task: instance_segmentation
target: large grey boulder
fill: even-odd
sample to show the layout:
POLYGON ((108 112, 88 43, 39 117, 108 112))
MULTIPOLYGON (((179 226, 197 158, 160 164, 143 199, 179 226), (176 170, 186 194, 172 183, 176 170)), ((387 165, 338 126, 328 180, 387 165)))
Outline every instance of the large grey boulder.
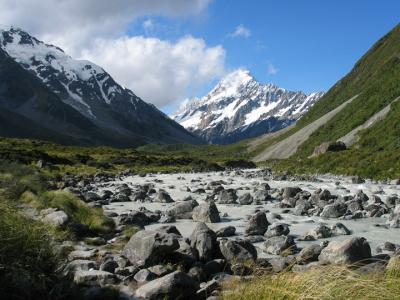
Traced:
POLYGON ((129 259, 132 264, 139 267, 153 265, 162 261, 166 256, 179 248, 178 235, 173 233, 168 233, 146 230, 142 230, 133 235, 130 240, 123 249, 122 254, 129 259))
POLYGON ((87 271, 82 270, 75 272, 74 277, 74 282, 78 284, 88 285, 89 286, 96 285, 101 285, 114 284, 118 282, 118 278, 113 274, 105 271, 95 270, 92 269, 87 271))
POLYGON ((230 262, 238 263, 242 263, 250 261, 255 261, 257 258, 257 250, 250 242, 242 240, 242 241, 225 240, 221 240, 219 246, 221 252, 225 259, 230 262))
POLYGON ((328 238, 332 236, 332 229, 324 224, 319 224, 318 226, 310 230, 307 234, 307 235, 311 236, 315 239, 328 238))
POLYGON ((168 214, 175 217, 177 219, 191 219, 192 217, 192 213, 194 208, 199 205, 196 200, 189 200, 187 201, 177 202, 172 208, 168 210, 168 214))
POLYGON ((176 271, 160 278, 154 280, 142 286, 136 290, 135 296, 141 299, 147 299, 151 300, 166 299, 177 300, 190 299, 190 297, 194 296, 199 287, 198 283, 185 273, 180 271, 176 271))
POLYGON ((320 216, 323 218, 337 218, 342 216, 346 213, 347 209, 347 205, 343 203, 333 203, 335 204, 330 204, 325 206, 322 211, 320 216))
POLYGON ((268 228, 265 234, 265 237, 269 238, 271 237, 285 235, 285 236, 289 234, 290 231, 289 226, 288 224, 282 223, 275 223, 268 227, 268 228))
POLYGON ((294 240, 292 236, 277 236, 269 238, 265 241, 264 245, 265 247, 264 252, 268 253, 269 254, 279 255, 283 253, 283 252, 292 253, 297 249, 294 240))
POLYGON ((351 264, 367 259, 371 258, 371 249, 369 244, 364 237, 355 237, 342 241, 334 241, 329 243, 327 247, 322 250, 318 258, 321 263, 328 264, 351 264))
POLYGON ((246 193, 241 196, 240 196, 238 200, 239 204, 244 205, 248 205, 252 204, 254 199, 253 198, 251 194, 250 193, 246 193))
POLYGON ((59 210, 60 211, 55 211, 48 214, 44 216, 42 220, 44 223, 52 225, 56 227, 62 227, 66 225, 69 219, 67 214, 63 211, 59 210))
POLYGON ((218 203, 223 204, 234 204, 238 203, 236 201, 238 197, 235 190, 231 189, 227 190, 222 190, 219 195, 218 199, 218 203))
POLYGON ((303 248, 300 252, 296 258, 298 264, 304 264, 315 261, 318 261, 318 258, 323 248, 319 245, 315 244, 311 244, 303 248))
POLYGON ((264 235, 264 234, 267 230, 268 226, 270 225, 266 217, 266 216, 265 212, 261 211, 259 212, 258 212, 249 219, 249 222, 247 226, 245 231, 246 235, 264 235))
POLYGON ((143 212, 139 211, 133 211, 126 214, 122 214, 117 217, 116 222, 119 225, 135 225, 139 227, 143 227, 148 225, 150 224, 152 220, 143 212))
POLYGON ((214 258, 214 257, 217 252, 218 247, 217 238, 215 232, 208 228, 205 223, 199 222, 194 229, 190 237, 191 244, 189 245, 196 250, 198 255, 199 260, 206 262, 214 258))
POLYGON ((218 210, 214 202, 210 201, 212 202, 207 202, 200 204, 202 205, 196 206, 193 210, 192 215, 192 219, 195 221, 211 223, 215 223, 220 222, 220 218, 218 210))
POLYGON ((285 187, 283 190, 283 198, 285 199, 294 198, 296 195, 302 191, 301 188, 297 187, 285 187))

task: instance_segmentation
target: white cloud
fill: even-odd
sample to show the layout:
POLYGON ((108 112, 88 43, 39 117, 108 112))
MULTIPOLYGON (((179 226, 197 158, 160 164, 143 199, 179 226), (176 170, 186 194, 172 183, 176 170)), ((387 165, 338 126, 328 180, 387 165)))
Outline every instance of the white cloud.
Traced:
POLYGON ((279 71, 279 69, 275 67, 272 63, 269 62, 267 65, 267 74, 270 75, 276 75, 279 71))
POLYGON ((243 25, 242 24, 238 26, 237 26, 234 32, 229 35, 232 37, 242 37, 247 38, 251 36, 251 31, 243 25))
POLYGON ((12 25, 20 27, 44 41, 59 46, 74 57, 91 60, 106 69, 118 82, 131 89, 139 96, 145 100, 161 107, 186 96, 184 91, 193 86, 193 82, 198 85, 208 82, 221 74, 224 69, 225 52, 222 46, 209 47, 203 40, 187 36, 175 42, 153 38, 147 38, 140 36, 129 37, 125 35, 129 24, 141 17, 147 17, 142 25, 145 30, 151 30, 154 25, 151 16, 183 17, 199 15, 204 11, 212 0, 66 0, 0 0, 0 23, 4 25, 12 25))
POLYGON ((149 30, 153 28, 154 26, 154 21, 153 23, 152 19, 146 19, 142 24, 142 25, 145 30, 149 30))
POLYGON ((139 96, 145 100, 151 102, 160 107, 170 104, 185 97, 188 88, 205 83, 222 75, 224 71, 225 52, 222 46, 208 47, 204 40, 188 36, 182 38, 175 43, 155 38, 146 38, 142 36, 128 37, 127 36, 117 39, 98 39, 90 50, 85 50, 84 56, 90 60, 102 66, 106 66, 106 70, 124 85, 131 88, 139 96))
POLYGON ((161 15, 175 17, 201 13, 207 7, 211 0, 119 0, 112 1, 104 0, 0 0, 0 22, 5 25, 11 25, 18 26, 41 38, 58 45, 74 55, 79 54, 80 49, 88 45, 93 40, 100 37, 114 38, 123 35, 127 27, 132 21, 141 16, 156 15, 161 15))

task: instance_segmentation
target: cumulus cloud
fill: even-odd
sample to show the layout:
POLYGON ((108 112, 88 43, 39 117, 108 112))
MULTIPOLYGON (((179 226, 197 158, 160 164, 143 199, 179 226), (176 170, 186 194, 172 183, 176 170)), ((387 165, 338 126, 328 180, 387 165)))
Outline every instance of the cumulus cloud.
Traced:
POLYGON ((208 46, 203 39, 186 36, 174 42, 160 39, 126 35, 129 25, 140 17, 147 17, 141 25, 146 32, 154 27, 152 16, 183 17, 198 15, 204 11, 212 0, 118 0, 114 1, 102 0, 0 0, 0 23, 7 26, 12 25, 20 27, 46 42, 59 46, 72 56, 78 58, 91 60, 104 68, 119 82, 132 90, 146 101, 162 107, 186 96, 185 92, 194 85, 199 85, 209 82, 222 74, 224 70, 225 51, 222 46, 208 46))
POLYGON ((279 69, 275 67, 272 63, 269 62, 267 65, 267 74, 270 75, 276 75, 279 71, 279 69))
POLYGON ((251 36, 251 31, 243 25, 241 24, 242 25, 238 25, 233 33, 230 34, 231 37, 242 37, 247 38, 251 36))
POLYGON ((79 54, 80 48, 88 46, 92 40, 100 37, 105 38, 118 37, 124 34, 127 27, 133 20, 141 16, 156 15, 175 17, 201 13, 207 7, 211 0, 119 0, 112 1, 106 0, 20 0, 0 0, 0 23, 4 25, 15 25, 23 28, 38 36, 62 47, 74 55, 79 54))
POLYGON ((208 47, 204 40, 188 36, 182 38, 175 43, 155 38, 146 38, 142 36, 130 37, 126 36, 115 40, 98 39, 91 50, 86 50, 84 56, 102 66, 107 66, 107 70, 114 78, 120 78, 120 82, 127 87, 131 87, 134 92, 145 100, 148 100, 160 107, 170 104, 177 100, 184 98, 188 88, 203 84, 222 75, 224 71, 225 52, 222 46, 208 47))

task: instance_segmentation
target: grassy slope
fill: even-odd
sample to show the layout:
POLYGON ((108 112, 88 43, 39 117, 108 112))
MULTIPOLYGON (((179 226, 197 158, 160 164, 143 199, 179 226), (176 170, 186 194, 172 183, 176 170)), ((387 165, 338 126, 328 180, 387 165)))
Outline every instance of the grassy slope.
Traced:
POLYGON ((398 123, 399 117, 399 103, 395 104, 387 117, 369 129, 362 132, 360 141, 350 150, 340 153, 330 153, 314 159, 307 159, 315 147, 326 141, 336 140, 366 121, 375 113, 390 103, 400 95, 400 39, 400 24, 374 45, 357 63, 351 72, 336 84, 297 124, 294 128, 286 133, 259 146, 251 154, 256 155, 268 146, 281 140, 314 121, 353 96, 359 94, 356 99, 330 121, 314 133, 299 149, 295 156, 288 160, 284 160, 275 164, 281 170, 288 169, 298 172, 317 171, 350 174, 359 174, 373 178, 400 177, 400 172, 398 168, 399 154, 399 141, 400 131, 398 123))
POLYGON ((273 276, 269 275, 259 277, 247 283, 234 283, 228 286, 227 291, 223 299, 237 300, 280 299, 292 300, 301 299, 386 299, 398 299, 400 294, 400 274, 397 264, 387 271, 379 271, 367 274, 360 274, 347 268, 340 266, 330 266, 314 268, 298 274, 288 271, 273 276))

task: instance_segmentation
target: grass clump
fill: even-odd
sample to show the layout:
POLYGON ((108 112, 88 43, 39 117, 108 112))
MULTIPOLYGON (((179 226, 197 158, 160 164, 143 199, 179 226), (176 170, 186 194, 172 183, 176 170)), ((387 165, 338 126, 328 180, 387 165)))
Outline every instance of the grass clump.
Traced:
POLYGON ((400 273, 395 271, 384 271, 366 274, 361 274, 343 266, 321 266, 299 273, 294 273, 289 271, 274 275, 265 275, 246 283, 232 282, 226 285, 223 299, 237 300, 266 299, 355 299, 398 299, 400 294, 400 273))
POLYGON ((63 211, 69 216, 72 223, 86 225, 91 232, 96 233, 109 233, 114 227, 114 222, 109 218, 105 217, 101 208, 93 208, 88 206, 69 191, 61 190, 54 191, 46 191, 39 199, 40 202, 36 204, 41 208, 52 207, 63 211))
POLYGON ((53 243, 52 231, 49 227, 22 216, 12 205, 1 199, 0 206, 0 294, 3 299, 47 299, 50 292, 56 279, 56 272, 58 265, 58 258, 54 252, 52 247, 53 243))

